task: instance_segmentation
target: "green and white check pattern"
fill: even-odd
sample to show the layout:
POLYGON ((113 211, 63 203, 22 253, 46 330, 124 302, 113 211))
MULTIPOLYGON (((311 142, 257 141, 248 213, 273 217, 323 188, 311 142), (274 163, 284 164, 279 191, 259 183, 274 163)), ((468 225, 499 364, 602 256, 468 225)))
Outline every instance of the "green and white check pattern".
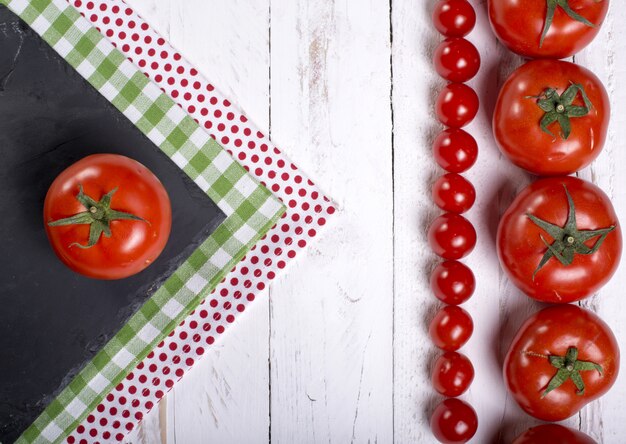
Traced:
POLYGON ((29 25, 90 83, 191 177, 228 217, 216 230, 158 290, 115 336, 48 406, 38 419, 23 434, 17 443, 45 443, 62 441, 139 362, 212 290, 244 255, 276 222, 284 211, 284 207, 266 188, 259 184, 217 143, 191 118, 117 50, 106 38, 64 0, 0 0, 29 25))

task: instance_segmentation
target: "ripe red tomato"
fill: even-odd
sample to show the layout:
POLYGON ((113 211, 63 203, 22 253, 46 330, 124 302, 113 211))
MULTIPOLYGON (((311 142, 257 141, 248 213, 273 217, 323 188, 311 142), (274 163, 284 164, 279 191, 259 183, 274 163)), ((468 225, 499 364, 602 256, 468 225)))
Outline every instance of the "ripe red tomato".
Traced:
POLYGON ((431 378, 433 386, 438 393, 447 397, 455 397, 459 396, 467 390, 471 384, 474 378, 474 368, 470 360, 463 354, 456 352, 446 352, 438 357, 434 364, 432 371, 431 378))
POLYGON ((49 240, 57 256, 71 269, 86 276, 99 279, 118 279, 128 277, 145 269, 160 255, 168 240, 172 222, 170 202, 167 192, 156 176, 139 162, 120 155, 106 154, 97 154, 85 157, 64 170, 52 183, 45 198, 43 215, 45 227, 49 240))
POLYGON ((543 58, 560 59, 570 57, 583 49, 595 38, 606 16, 609 5, 609 0, 566 0, 550 1, 546 0, 526 1, 522 2, 518 0, 489 0, 488 5, 489 16, 492 28, 500 41, 512 51, 529 58, 543 58))
POLYGON ((450 213, 446 213, 436 218, 431 225, 428 234, 429 245, 434 252, 445 259, 454 260, 460 259, 468 255, 473 249, 476 243, 476 231, 470 222, 461 215, 450 213))
POLYGON ((514 440, 512 444, 594 444, 598 443, 587 435, 577 430, 556 424, 544 424, 529 429, 514 440))
POLYGON ((473 120, 477 113, 479 108, 479 99, 475 91, 467 85, 460 83, 450 83, 442 89, 436 101, 435 109, 437 117, 442 124, 454 128, 460 128, 468 124, 473 120))
POLYGON ((473 322, 471 317, 467 311, 457 306, 446 305, 439 310, 431 322, 429 328, 429 332, 432 342, 439 348, 446 351, 455 351, 461 348, 469 339, 473 332, 473 322))
POLYGON ((449 37, 463 37, 471 32, 475 25, 476 21, 476 14, 474 9, 470 3, 466 0, 440 0, 436 5, 433 12, 432 19, 436 29, 442 34, 449 37))
POLYGON ((433 154, 436 161, 442 168, 450 172, 457 173, 461 173, 472 167, 476 161, 478 153, 478 146, 473 136, 461 129, 448 128, 440 133, 435 139, 433 146, 433 154))
POLYGON ((434 53, 433 62, 437 73, 443 78, 452 82, 466 82, 476 75, 480 66, 480 54, 474 45, 466 39, 453 37, 446 39, 439 44, 434 53))
POLYGON ((497 100, 493 121, 494 136, 501 151, 516 165, 538 175, 568 175, 590 164, 602 150, 606 139, 610 115, 610 103, 605 89, 599 79, 590 71, 578 65, 567 62, 552 60, 539 60, 527 63, 514 72, 504 84, 497 100))
POLYGON ((504 377, 507 388, 523 410, 530 415, 544 421, 559 421, 567 419, 578 412, 588 403, 598 398, 607 392, 616 380, 619 369, 619 348, 615 337, 608 326, 595 313, 570 304, 547 307, 532 316, 521 326, 513 341, 504 360, 504 377))
POLYGON ((613 275, 619 264, 622 248, 622 234, 616 214, 608 197, 595 185, 574 177, 540 179, 529 186, 518 195, 502 217, 497 234, 498 255, 503 269, 514 284, 530 297, 541 301, 555 303, 567 303, 580 300, 599 290, 613 275))
POLYGON ((467 266, 460 262, 456 261, 446 261, 441 263, 433 270, 430 280, 430 286, 435 296, 444 303, 452 305, 459 305, 467 301, 473 295, 475 288, 475 277, 472 271, 467 266))
POLYGON ((447 173, 439 178, 432 186, 432 196, 433 200, 438 207, 446 211, 459 214, 468 211, 474 204, 476 197, 476 193, 472 184, 461 175, 454 173, 447 173))
POLYGON ((446 444, 450 444, 465 443, 471 439, 477 431, 478 423, 476 412, 470 405, 456 398, 450 398, 443 401, 436 407, 431 418, 430 424, 432 433, 439 442, 446 444))

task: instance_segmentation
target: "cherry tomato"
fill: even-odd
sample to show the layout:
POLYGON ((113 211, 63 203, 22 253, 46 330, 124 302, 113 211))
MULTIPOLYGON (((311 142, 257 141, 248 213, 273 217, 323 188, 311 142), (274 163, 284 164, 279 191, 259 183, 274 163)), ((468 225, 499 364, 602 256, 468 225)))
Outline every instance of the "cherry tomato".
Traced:
POLYGON ((450 37, 463 37, 470 33, 474 27, 476 22, 476 14, 474 9, 470 3, 466 0, 440 0, 435 7, 432 17, 435 27, 442 35, 450 37))
POLYGON ((456 213, 463 213, 469 210, 474 204, 476 197, 476 193, 472 184, 461 175, 454 173, 447 173, 439 178, 432 186, 432 196, 433 200, 437 206, 445 211, 456 213))
POLYGON ((429 328, 429 332, 433 343, 439 348, 446 351, 455 351, 462 347, 469 339, 473 332, 473 322, 471 317, 467 311, 457 306, 448 305, 439 310, 431 322, 429 328))
POLYGON ((461 129, 448 128, 440 133, 435 139, 433 146, 433 154, 438 165, 450 172, 457 173, 461 173, 472 167, 476 161, 478 153, 478 146, 473 136, 461 129))
POLYGON ((591 42, 598 33, 607 13, 609 6, 609 0, 561 0, 557 1, 539 0, 528 1, 510 0, 489 0, 488 9, 491 25, 498 38, 512 51, 529 58, 543 58, 560 59, 569 57, 579 52, 591 42))
POLYGON ((529 429, 514 440, 512 444, 598 444, 595 440, 580 431, 557 424, 544 424, 529 429))
POLYGON ((516 165, 538 175, 568 175, 589 165, 601 152, 606 140, 610 115, 610 102, 606 91, 600 80, 593 73, 581 66, 568 62, 552 60, 538 60, 527 63, 514 72, 504 84, 497 100, 493 121, 494 136, 501 151, 516 165))
POLYGON ((431 379, 433 386, 438 393, 447 397, 455 397, 459 396, 467 390, 471 384, 474 378, 474 368, 470 360, 463 354, 456 352, 446 352, 438 357, 434 364, 432 371, 431 379))
POLYGON ((616 338, 606 323, 592 312, 571 304, 564 304, 546 308, 531 316, 522 326, 514 338, 506 356, 503 367, 505 384, 515 400, 526 413, 544 421, 562 421, 576 414, 587 404, 597 399, 609 390, 617 378, 619 370, 620 354, 616 338))
POLYGON ((452 82, 466 82, 476 75, 480 66, 480 55, 474 44, 463 38, 447 38, 439 44, 434 53, 433 60, 434 65, 437 72, 442 78, 452 82))
POLYGON ((478 424, 477 416, 475 410, 468 404, 456 398, 450 398, 443 401, 436 407, 431 418, 430 424, 432 433, 439 442, 446 444, 466 443, 473 437, 477 430, 478 424))
POLYGON ((459 128, 463 127, 471 122, 477 114, 479 107, 479 99, 475 91, 467 85, 460 83, 450 83, 442 89, 436 101, 435 109, 437 117, 442 124, 454 128, 459 128))
POLYGON ((430 280, 430 285, 433 292, 436 297, 443 302, 452 305, 459 305, 467 301, 473 294, 475 290, 475 278, 473 273, 467 266, 460 262, 456 261, 446 261, 441 263, 433 270, 430 280))
POLYGON ((436 218, 431 225, 428 234, 428 240, 432 250, 438 255, 445 259, 454 260, 460 259, 468 255, 473 249, 476 243, 476 233, 474 228, 470 222, 461 215, 450 213, 446 213, 436 218))
POLYGON ((574 177, 561 177, 538 180, 522 191, 502 216, 497 233, 497 249, 502 268, 517 287, 529 296, 540 301, 552 303, 567 303, 580 300, 598 291, 614 274, 619 264, 622 250, 622 234, 616 213, 608 197, 595 185, 574 177))
POLYGON ((120 279, 136 274, 150 265, 162 252, 168 240, 172 219, 170 201, 167 192, 157 177, 139 162, 120 155, 106 154, 98 154, 85 157, 64 170, 52 183, 45 198, 43 215, 46 233, 57 256, 72 270, 89 277, 101 279, 120 279))

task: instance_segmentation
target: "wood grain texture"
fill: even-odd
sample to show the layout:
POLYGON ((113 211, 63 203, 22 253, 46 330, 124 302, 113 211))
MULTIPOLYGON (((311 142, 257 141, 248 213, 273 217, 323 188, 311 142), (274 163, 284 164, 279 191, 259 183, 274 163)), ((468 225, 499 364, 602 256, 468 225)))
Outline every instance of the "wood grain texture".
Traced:
MULTIPOLYGON (((434 443, 428 424, 431 411, 439 400, 430 386, 430 365, 437 353, 427 335, 427 323, 438 307, 428 288, 428 274, 438 260, 428 250, 425 234, 429 223, 438 213, 430 199, 430 185, 440 173, 429 152, 432 140, 439 130, 431 109, 438 89, 443 85, 431 66, 432 53, 440 38, 431 26, 430 16, 435 0, 411 1, 351 0, 274 0, 221 2, 217 0, 128 0, 132 5, 222 90, 240 104, 263 130, 271 131, 273 139, 343 207, 318 242, 272 285, 270 299, 260 298, 219 343, 176 387, 129 438, 130 443, 270 442, 359 442, 434 443)), ((479 199, 468 215, 479 233, 479 245, 466 262, 475 270, 478 281, 476 294, 465 306, 475 319, 475 334, 463 351, 473 360, 478 374, 465 398, 475 407, 481 422, 474 443, 505 443, 537 421, 525 415, 507 395, 501 377, 501 361, 518 326, 540 306, 521 294, 502 274, 495 253, 495 234, 499 218, 514 197, 532 178, 503 159, 491 136, 491 116, 500 85, 523 61, 500 46, 488 25, 485 0, 472 0, 478 14, 478 25, 469 38, 480 49, 483 68, 471 84, 481 96, 481 112, 469 129, 480 145, 479 161, 467 175, 476 187, 479 199)), ((626 21, 626 12, 614 1, 607 21, 595 42, 572 60, 596 71, 612 96, 613 114, 607 146, 595 164, 578 175, 599 185, 612 197, 621 220, 626 220, 626 151, 620 129, 626 126, 623 110, 626 94, 620 86, 626 79, 626 36, 619 26, 626 21)), ((604 443, 621 443, 625 432, 626 382, 622 376, 609 394, 564 423, 582 430, 604 443)), ((582 305, 599 312, 610 325, 626 351, 625 299, 620 296, 626 281, 623 265, 609 285, 582 305)))
POLYGON ((374 0, 355 2, 294 0, 272 3, 272 51, 271 68, 272 132, 274 141, 296 153, 296 163, 325 187, 338 202, 341 210, 323 236, 293 268, 273 285, 271 293, 271 439, 277 443, 312 442, 389 442, 392 437, 392 259, 392 168, 390 103, 389 22, 379 18, 388 15, 388 5, 374 0))

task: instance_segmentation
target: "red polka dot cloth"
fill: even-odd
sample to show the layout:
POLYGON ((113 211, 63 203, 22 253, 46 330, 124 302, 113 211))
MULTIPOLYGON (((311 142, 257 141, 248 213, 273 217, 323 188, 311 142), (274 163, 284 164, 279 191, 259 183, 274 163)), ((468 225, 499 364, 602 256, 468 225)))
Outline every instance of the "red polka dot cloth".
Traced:
POLYGON ((263 294, 271 281, 318 233, 336 209, 330 200, 254 126, 231 101, 226 98, 125 3, 119 0, 67 0, 98 28, 104 35, 199 123, 245 167, 287 205, 288 209, 279 222, 231 272, 205 301, 126 377, 67 439, 67 443, 76 443, 121 441, 213 344, 245 309, 247 305, 263 294))

